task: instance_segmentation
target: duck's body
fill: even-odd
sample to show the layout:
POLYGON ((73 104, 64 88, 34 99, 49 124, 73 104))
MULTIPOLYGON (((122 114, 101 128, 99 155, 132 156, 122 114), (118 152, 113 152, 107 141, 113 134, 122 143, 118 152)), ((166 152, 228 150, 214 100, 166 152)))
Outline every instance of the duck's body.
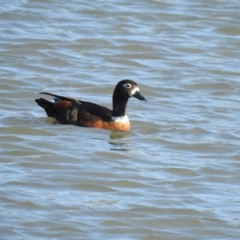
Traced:
POLYGON ((63 124, 72 124, 84 127, 92 127, 106 129, 117 130, 130 131, 130 123, 128 118, 126 114, 126 108, 129 97, 134 97, 140 100, 146 100, 140 93, 138 85, 134 81, 130 80, 122 80, 117 84, 113 94, 113 111, 107 108, 94 103, 82 101, 78 99, 66 97, 61 96, 49 93, 43 92, 40 94, 45 94, 53 96, 56 102, 49 102, 48 100, 41 98, 35 100, 46 112, 49 117, 53 117, 59 122, 63 124))

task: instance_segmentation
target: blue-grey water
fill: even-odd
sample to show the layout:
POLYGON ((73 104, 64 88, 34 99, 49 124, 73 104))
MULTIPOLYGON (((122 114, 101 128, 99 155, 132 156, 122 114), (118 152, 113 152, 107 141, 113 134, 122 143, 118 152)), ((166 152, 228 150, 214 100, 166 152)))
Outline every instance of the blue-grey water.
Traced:
POLYGON ((240 233, 240 17, 240 1, 206 0, 189 1, 185 0, 101 1, 18 0, 1 2, 0 9, 0 185, 0 239, 22 240, 35 239, 81 239, 154 240, 239 239, 240 233), (56 124, 34 101, 40 91, 46 91, 79 98, 97 103, 111 108, 111 96, 117 82, 127 78, 136 81, 148 102, 130 99, 127 111, 133 128, 128 133, 56 124))

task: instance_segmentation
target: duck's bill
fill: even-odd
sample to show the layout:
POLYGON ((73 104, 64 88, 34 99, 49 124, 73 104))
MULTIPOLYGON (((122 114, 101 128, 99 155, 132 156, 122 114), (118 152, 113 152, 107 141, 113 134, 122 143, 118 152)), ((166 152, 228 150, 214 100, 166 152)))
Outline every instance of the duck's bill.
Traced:
POLYGON ((131 96, 134 97, 140 100, 147 101, 147 99, 139 92, 141 91, 137 91, 131 96))

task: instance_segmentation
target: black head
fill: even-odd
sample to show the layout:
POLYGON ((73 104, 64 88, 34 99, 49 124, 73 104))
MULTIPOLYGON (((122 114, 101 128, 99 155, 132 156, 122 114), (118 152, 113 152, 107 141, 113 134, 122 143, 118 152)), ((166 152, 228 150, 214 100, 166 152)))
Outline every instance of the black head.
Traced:
POLYGON ((147 101, 145 97, 140 93, 139 87, 137 83, 131 80, 123 80, 119 82, 118 83, 114 91, 114 95, 122 96, 123 97, 127 98, 134 97, 140 100, 147 101))

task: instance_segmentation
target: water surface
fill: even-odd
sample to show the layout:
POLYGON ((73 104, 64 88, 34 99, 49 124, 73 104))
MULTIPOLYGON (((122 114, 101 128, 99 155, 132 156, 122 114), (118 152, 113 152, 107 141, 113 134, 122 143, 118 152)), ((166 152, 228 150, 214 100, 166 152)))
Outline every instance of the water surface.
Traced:
POLYGON ((240 13, 239 2, 214 0, 180 1, 146 0, 140 2, 118 1, 85 1, 23 0, 2 3, 0 9, 0 72, 1 111, 0 126, 0 220, 1 239, 140 239, 144 240, 167 239, 238 239, 240 234, 240 153, 239 108, 240 46, 240 13), (131 131, 126 133, 56 124, 53 120, 46 117, 44 111, 35 104, 34 99, 39 97, 38 92, 45 91, 76 97, 111 107, 112 91, 118 81, 126 78, 135 80, 140 86, 142 94, 149 100, 145 103, 131 98, 127 110, 132 126, 131 131))

